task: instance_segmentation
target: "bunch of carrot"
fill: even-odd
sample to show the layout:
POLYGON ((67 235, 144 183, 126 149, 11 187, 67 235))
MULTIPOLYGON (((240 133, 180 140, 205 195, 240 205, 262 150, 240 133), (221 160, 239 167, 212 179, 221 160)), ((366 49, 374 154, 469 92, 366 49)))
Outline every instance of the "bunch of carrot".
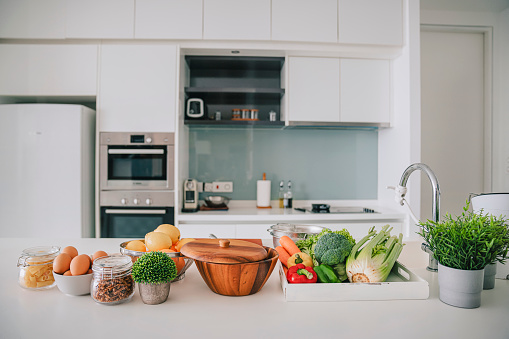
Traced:
POLYGON ((296 253, 302 252, 301 251, 297 246, 293 240, 287 236, 282 236, 279 241, 279 242, 281 246, 278 246, 274 249, 278 252, 279 256, 279 259, 282 263, 285 275, 288 269, 287 264, 289 258, 296 253))

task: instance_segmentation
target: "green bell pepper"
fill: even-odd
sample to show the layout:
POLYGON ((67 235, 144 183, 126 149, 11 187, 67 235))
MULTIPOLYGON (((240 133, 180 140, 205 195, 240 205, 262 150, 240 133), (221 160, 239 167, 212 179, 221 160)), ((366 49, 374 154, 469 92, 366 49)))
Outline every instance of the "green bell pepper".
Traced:
POLYGON ((322 264, 314 267, 314 270, 318 277, 318 282, 323 283, 340 283, 340 281, 336 275, 334 271, 330 266, 325 264, 322 264))

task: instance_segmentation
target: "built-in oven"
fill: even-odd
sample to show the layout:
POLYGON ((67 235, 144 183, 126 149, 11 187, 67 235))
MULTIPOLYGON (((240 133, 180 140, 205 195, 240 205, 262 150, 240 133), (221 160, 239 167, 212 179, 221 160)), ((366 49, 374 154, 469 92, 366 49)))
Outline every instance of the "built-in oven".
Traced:
POLYGON ((100 216, 99 225, 96 232, 100 237, 115 238, 144 238, 145 234, 154 230, 161 224, 174 224, 174 133, 136 133, 102 132, 100 136, 99 163, 99 196, 100 216))
POLYGON ((99 164, 100 190, 130 190, 135 189, 158 190, 163 189, 174 190, 174 133, 135 133, 101 132, 100 137, 99 164))
POLYGON ((152 231, 162 224, 174 224, 174 192, 164 191, 155 191, 100 191, 100 198, 101 203, 100 210, 100 237, 105 238, 144 238, 145 234, 152 231))

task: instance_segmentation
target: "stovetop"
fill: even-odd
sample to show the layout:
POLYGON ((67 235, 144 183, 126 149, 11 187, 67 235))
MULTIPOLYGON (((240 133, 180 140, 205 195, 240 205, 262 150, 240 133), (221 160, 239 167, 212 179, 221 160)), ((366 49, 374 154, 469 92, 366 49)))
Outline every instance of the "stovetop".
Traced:
POLYGON ((348 213, 379 213, 374 210, 369 208, 352 206, 352 207, 345 206, 341 207, 332 207, 327 204, 313 204, 311 208, 294 208, 295 210, 304 212, 313 213, 329 213, 333 214, 348 213))

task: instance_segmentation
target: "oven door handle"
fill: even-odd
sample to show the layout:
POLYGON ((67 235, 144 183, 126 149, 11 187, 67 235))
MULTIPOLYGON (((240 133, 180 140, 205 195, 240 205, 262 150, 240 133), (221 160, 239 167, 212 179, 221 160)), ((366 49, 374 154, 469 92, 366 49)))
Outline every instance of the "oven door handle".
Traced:
POLYGON ((151 210, 143 209, 106 209, 105 212, 107 214, 142 214, 153 215, 166 214, 166 210, 162 209, 155 209, 151 210))
POLYGON ((108 149, 108 154, 164 154, 164 150, 162 149, 108 149))

